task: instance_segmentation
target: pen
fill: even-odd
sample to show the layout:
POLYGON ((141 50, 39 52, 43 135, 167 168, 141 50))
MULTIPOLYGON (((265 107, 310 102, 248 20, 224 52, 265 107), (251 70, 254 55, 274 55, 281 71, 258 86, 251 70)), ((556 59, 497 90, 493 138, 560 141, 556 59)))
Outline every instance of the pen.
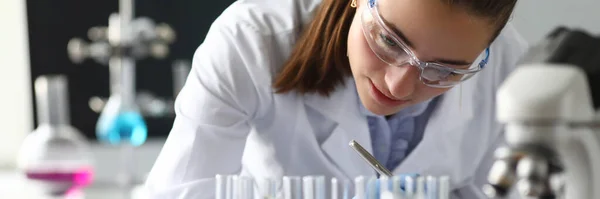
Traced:
POLYGON ((366 150, 359 144, 354 140, 352 140, 349 144, 365 161, 381 175, 383 175, 389 177, 393 177, 393 174, 377 161, 375 157, 374 157, 366 150))

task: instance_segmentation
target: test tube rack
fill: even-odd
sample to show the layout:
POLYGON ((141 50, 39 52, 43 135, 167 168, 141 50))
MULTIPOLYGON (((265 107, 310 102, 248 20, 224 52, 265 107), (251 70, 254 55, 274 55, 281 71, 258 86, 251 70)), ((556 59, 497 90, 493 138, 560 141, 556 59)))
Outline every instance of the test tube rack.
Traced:
POLYGON ((328 179, 324 176, 285 176, 280 179, 274 178, 256 179, 248 176, 230 175, 216 175, 216 195, 215 199, 327 199, 439 199, 450 199, 449 176, 397 176, 391 177, 359 176, 352 180, 340 180, 333 178, 328 179))

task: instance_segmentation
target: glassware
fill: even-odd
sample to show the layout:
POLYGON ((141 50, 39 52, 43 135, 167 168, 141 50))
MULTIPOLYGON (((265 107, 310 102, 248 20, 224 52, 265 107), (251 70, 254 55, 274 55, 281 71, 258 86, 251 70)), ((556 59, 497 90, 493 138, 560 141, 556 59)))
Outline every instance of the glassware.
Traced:
POLYGON ((351 180, 339 180, 336 178, 331 178, 328 182, 327 177, 319 175, 293 176, 282 176, 282 187, 277 186, 280 179, 269 178, 256 180, 246 176, 230 175, 216 175, 216 199, 258 198, 265 199, 279 198, 286 199, 324 199, 326 198, 337 199, 446 199, 450 198, 450 178, 447 176, 426 176, 396 175, 391 177, 383 176, 378 178, 375 176, 359 176, 351 180), (259 189, 257 196, 252 189, 253 182, 259 186, 253 187, 259 189), (246 181, 244 184, 242 178, 246 181), (353 190, 350 186, 354 186, 353 190))
POLYGON ((135 99, 135 67, 133 59, 124 57, 120 58, 114 57, 110 61, 109 65, 111 88, 111 95, 106 105, 100 115, 96 128, 96 133, 97 137, 100 142, 115 146, 119 146, 122 150, 121 155, 122 171, 118 175, 118 183, 124 187, 128 187, 135 183, 133 172, 133 148, 142 145, 147 140, 147 126, 140 112, 135 99))
POLYGON ((75 194, 92 183, 94 170, 93 163, 93 157, 91 152, 90 145, 87 141, 77 129, 70 125, 67 80, 65 76, 61 75, 47 75, 39 77, 35 80, 35 95, 36 99, 38 127, 26 137, 20 150, 18 156, 18 167, 20 171, 24 173, 28 183, 40 187, 44 193, 50 196, 63 196, 75 194))

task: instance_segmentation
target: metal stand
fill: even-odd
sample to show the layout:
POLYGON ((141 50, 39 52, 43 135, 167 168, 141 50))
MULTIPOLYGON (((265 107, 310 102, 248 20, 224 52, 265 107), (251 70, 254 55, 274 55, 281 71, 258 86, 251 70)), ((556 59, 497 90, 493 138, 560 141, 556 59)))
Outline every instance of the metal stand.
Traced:
MULTIPOLYGON (((125 191, 126 197, 128 197, 130 188, 137 183, 136 176, 133 176, 134 164, 133 148, 142 145, 147 139, 147 127, 143 118, 144 114, 152 116, 162 116, 171 112, 167 110, 173 106, 163 105, 162 109, 157 111, 155 107, 156 103, 149 103, 158 100, 150 94, 136 94, 135 77, 135 61, 148 58, 165 59, 169 53, 169 45, 175 41, 175 34, 168 24, 156 24, 150 19, 146 17, 134 18, 134 0, 119 0, 119 13, 114 13, 110 15, 107 27, 92 27, 87 34, 92 43, 86 42, 78 38, 71 39, 68 44, 68 53, 71 60, 75 63, 81 63, 88 58, 104 65, 108 65, 110 73, 110 90, 111 94, 108 99, 96 97, 90 100, 91 108, 101 114, 96 127, 96 133, 100 142, 122 147, 122 171, 117 176, 117 182, 125 191)), ((115 160, 121 158, 115 156, 115 160)))
MULTIPOLYGON (((101 64, 111 67, 110 60, 118 59, 126 61, 131 59, 133 64, 132 68, 136 67, 134 61, 148 58, 163 59, 167 57, 169 53, 169 45, 173 43, 176 38, 175 33, 169 25, 164 23, 155 24, 150 18, 144 17, 134 17, 134 0, 120 0, 119 11, 120 14, 114 13, 110 15, 108 26, 104 27, 91 27, 88 32, 89 43, 80 38, 74 38, 69 41, 67 50, 71 61, 78 64, 83 62, 87 59, 91 59, 101 64)), ((134 101, 138 104, 139 110, 144 117, 161 117, 174 115, 173 104, 175 94, 172 99, 159 98, 147 91, 135 92, 135 85, 132 83, 135 95, 133 97, 134 101)), ((173 77, 174 85, 183 86, 179 83, 184 81, 191 67, 190 62, 179 60, 173 64, 173 77), (182 71, 186 75, 181 75, 182 71)), ((98 113, 102 112, 109 100, 103 97, 93 97, 88 101, 90 109, 98 113)), ((114 72, 111 72, 111 93, 113 93, 114 84, 122 84, 113 82, 117 81, 114 72)), ((134 72, 125 80, 135 82, 135 69, 134 72)), ((179 90, 181 87, 177 87, 173 90, 179 90)))

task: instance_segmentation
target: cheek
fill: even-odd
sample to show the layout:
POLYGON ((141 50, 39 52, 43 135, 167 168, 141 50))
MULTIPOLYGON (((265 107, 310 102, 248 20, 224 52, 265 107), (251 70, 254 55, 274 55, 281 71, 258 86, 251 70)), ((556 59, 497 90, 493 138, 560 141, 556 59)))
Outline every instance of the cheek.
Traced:
POLYGON ((418 89, 418 102, 422 102, 426 100, 428 100, 432 98, 440 95, 444 93, 450 89, 451 88, 436 88, 430 87, 421 83, 418 89))

